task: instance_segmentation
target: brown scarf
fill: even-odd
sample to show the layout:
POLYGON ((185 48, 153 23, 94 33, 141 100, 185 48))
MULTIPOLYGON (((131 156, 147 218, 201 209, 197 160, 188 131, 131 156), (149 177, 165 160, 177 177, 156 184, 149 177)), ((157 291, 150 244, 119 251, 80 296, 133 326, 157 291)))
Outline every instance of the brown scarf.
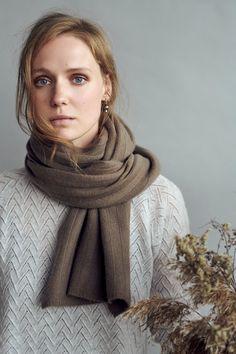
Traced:
POLYGON ((159 174, 159 165, 157 160, 150 152, 143 148, 135 145, 133 136, 130 130, 119 117, 108 118, 103 128, 101 135, 94 144, 87 148, 78 148, 78 158, 81 172, 76 171, 68 159, 64 147, 60 145, 53 161, 49 160, 52 144, 48 142, 41 142, 32 134, 27 144, 27 155, 25 161, 25 165, 33 184, 50 197, 70 207, 68 213, 59 230, 57 244, 52 267, 47 283, 47 288, 42 307, 77 305, 101 302, 107 302, 110 310, 115 316, 124 311, 130 304, 131 297, 130 292, 129 232, 131 199, 140 193, 150 185, 159 174))

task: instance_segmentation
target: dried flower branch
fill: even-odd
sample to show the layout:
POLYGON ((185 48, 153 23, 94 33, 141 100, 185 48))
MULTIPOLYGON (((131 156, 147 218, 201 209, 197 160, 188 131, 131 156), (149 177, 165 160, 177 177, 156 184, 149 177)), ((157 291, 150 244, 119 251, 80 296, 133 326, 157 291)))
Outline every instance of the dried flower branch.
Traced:
POLYGON ((225 354, 236 353, 236 285, 234 276, 236 252, 236 231, 232 230, 229 224, 221 224, 215 221, 211 221, 211 229, 207 230, 201 237, 189 234, 184 237, 176 236, 176 260, 170 263, 170 268, 178 272, 181 283, 186 287, 191 299, 191 305, 171 299, 163 299, 157 295, 149 299, 141 301, 133 306, 124 314, 125 318, 132 318, 140 323, 145 329, 149 328, 154 338, 158 335, 159 332, 164 330, 169 333, 165 341, 162 345, 163 353, 174 354, 199 354, 203 353, 212 354, 225 354), (209 250, 206 245, 209 233, 212 228, 218 231, 219 239, 217 251, 209 250), (207 315, 200 315, 198 310, 201 305, 210 305, 207 315), (197 312, 198 318, 191 319, 190 315, 197 312), (219 252, 223 247, 223 253, 219 252))

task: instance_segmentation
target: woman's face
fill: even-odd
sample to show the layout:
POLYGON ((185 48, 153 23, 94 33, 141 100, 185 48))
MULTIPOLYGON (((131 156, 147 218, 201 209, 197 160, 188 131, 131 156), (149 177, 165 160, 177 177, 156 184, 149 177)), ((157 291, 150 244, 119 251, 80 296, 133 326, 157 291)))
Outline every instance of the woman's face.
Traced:
POLYGON ((111 85, 108 75, 105 79, 101 73, 100 67, 95 60, 88 46, 81 40, 75 37, 71 34, 63 34, 45 44, 38 52, 32 63, 33 97, 33 104, 35 111, 35 119, 44 119, 55 128, 58 135, 73 142, 73 144, 79 147, 86 147, 94 138, 98 132, 101 109, 101 101, 109 98, 111 91, 111 85))

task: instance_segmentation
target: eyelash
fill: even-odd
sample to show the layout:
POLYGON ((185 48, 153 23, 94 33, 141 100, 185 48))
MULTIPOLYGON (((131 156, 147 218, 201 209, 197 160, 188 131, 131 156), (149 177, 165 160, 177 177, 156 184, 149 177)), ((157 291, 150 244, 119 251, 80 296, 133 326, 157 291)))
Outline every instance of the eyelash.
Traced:
POLYGON ((83 85, 84 81, 87 81, 87 78, 85 76, 76 74, 76 75, 73 76, 73 79, 78 78, 78 77, 83 79, 84 80, 83 83, 77 84, 79 85, 83 85))
MULTIPOLYGON (((39 81, 43 80, 50 81, 48 78, 44 77, 41 77, 34 79, 34 83, 36 87, 44 87, 48 85, 49 84, 41 85, 39 83, 39 81)), ((87 79, 85 76, 77 74, 76 74, 74 75, 73 76, 73 80, 77 78, 81 78, 85 81, 82 82, 84 83, 75 83, 76 85, 81 86, 86 82, 83 82, 88 80, 87 79)))

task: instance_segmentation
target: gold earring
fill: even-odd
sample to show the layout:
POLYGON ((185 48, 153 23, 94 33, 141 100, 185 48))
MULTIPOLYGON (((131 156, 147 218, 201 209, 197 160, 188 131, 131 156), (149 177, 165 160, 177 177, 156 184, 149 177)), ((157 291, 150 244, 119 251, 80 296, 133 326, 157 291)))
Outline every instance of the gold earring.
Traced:
POLYGON ((109 109, 109 105, 107 101, 103 101, 102 111, 105 113, 107 113, 109 109))

